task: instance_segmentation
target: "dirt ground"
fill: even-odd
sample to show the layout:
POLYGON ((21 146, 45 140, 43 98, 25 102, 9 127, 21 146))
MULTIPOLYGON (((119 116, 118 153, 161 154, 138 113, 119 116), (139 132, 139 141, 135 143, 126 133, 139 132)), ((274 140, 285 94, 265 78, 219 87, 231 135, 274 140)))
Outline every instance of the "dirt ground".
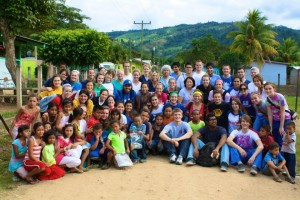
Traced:
MULTIPOLYGON (((83 174, 66 174, 66 176, 57 180, 40 182, 35 185, 24 184, 13 189, 5 191, 4 194, 0 194, 2 200, 19 200, 23 199, 30 200, 39 200, 43 199, 47 200, 76 199, 83 199, 92 200, 97 199, 124 200, 128 199, 132 200, 139 199, 206 199, 241 199, 245 200, 262 199, 282 199, 286 200, 293 199, 299 199, 300 195, 300 179, 298 175, 295 186, 287 182, 277 183, 269 177, 260 174, 256 177, 251 176, 248 169, 246 173, 242 174, 238 173, 235 168, 230 167, 227 173, 221 173, 217 167, 210 168, 206 168, 198 166, 190 167, 173 165, 168 163, 168 157, 157 157, 149 156, 147 162, 142 164, 138 164, 125 170, 118 170, 113 168, 104 171, 97 168, 92 169, 83 174)), ((297 120, 297 130, 300 130, 300 120, 297 120)))
POLYGON ((298 177, 296 185, 293 185, 287 182, 277 183, 269 177, 260 174, 256 177, 251 176, 248 171, 243 174, 238 173, 235 168, 231 167, 226 173, 220 172, 217 167, 210 168, 206 168, 198 166, 189 167, 176 165, 168 163, 167 157, 149 157, 148 161, 142 164, 138 164, 130 168, 123 170, 118 170, 113 168, 104 171, 97 168, 89 170, 83 174, 68 174, 64 177, 58 180, 41 182, 34 185, 22 185, 3 195, 1 199, 6 200, 16 199, 14 200, 28 199, 32 200, 49 199, 53 200, 60 199, 85 199, 92 200, 107 199, 122 200, 129 199, 133 200, 138 199, 236 199, 250 200, 257 199, 298 199, 300 195, 300 182, 298 177))

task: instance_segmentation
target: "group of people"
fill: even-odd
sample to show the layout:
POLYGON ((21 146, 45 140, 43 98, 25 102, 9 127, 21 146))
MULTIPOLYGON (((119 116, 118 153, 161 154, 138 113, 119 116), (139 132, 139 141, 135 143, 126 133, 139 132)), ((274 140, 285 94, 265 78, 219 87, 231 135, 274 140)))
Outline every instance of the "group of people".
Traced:
POLYGON ((257 67, 251 67, 251 81, 245 79, 245 68, 241 67, 237 71, 237 75, 231 75, 231 67, 225 64, 222 68, 223 76, 214 74, 214 63, 206 63, 206 72, 203 71, 203 64, 201 60, 197 60, 194 64, 185 62, 184 67, 185 72, 181 71, 180 63, 174 62, 171 66, 167 65, 162 66, 161 72, 152 71, 150 64, 144 64, 142 72, 135 70, 131 71, 130 62, 123 62, 123 70, 114 71, 103 68, 96 70, 91 68, 87 72, 87 79, 79 82, 79 71, 73 69, 70 74, 65 64, 61 66, 59 73, 46 81, 39 96, 32 95, 28 98, 28 102, 18 112, 12 124, 11 136, 13 140, 12 147, 12 156, 9 166, 9 171, 14 172, 16 176, 25 179, 30 183, 35 183, 39 180, 52 180, 63 176, 65 171, 83 173, 92 162, 97 162, 102 169, 107 169, 114 165, 115 156, 119 154, 128 154, 133 163, 146 163, 148 153, 155 155, 168 153, 170 163, 181 165, 185 162, 187 166, 194 166, 202 157, 201 149, 210 143, 214 144, 210 157, 220 160, 220 171, 227 171, 230 164, 237 167, 238 172, 245 172, 245 165, 250 165, 250 174, 255 175, 260 171, 264 174, 273 176, 275 181, 281 182, 280 173, 285 174, 288 182, 295 183, 296 152, 295 147, 296 138, 295 125, 290 116, 287 103, 283 95, 275 91, 274 83, 264 81, 257 67))

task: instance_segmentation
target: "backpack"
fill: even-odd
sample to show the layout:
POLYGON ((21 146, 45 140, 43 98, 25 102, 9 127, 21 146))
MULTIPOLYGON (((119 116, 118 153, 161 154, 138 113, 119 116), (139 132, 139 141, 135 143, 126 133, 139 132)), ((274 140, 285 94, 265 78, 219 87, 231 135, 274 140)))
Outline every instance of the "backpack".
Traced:
POLYGON ((220 161, 219 158, 212 158, 211 156, 212 152, 216 147, 218 145, 214 142, 209 142, 203 146, 200 150, 199 152, 199 156, 197 160, 196 159, 196 163, 202 166, 207 167, 211 167, 219 164, 220 161))

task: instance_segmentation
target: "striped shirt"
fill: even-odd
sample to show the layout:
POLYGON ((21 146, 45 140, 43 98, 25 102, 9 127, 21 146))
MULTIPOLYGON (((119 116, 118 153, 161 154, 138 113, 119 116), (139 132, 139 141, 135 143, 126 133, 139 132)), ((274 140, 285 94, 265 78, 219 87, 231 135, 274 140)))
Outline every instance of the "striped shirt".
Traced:
MULTIPOLYGON (((37 144, 34 136, 30 137, 33 139, 34 143, 33 149, 33 153, 34 157, 38 158, 39 159, 40 159, 41 149, 42 151, 42 146, 41 146, 37 144)), ((30 159, 29 154, 29 150, 28 148, 25 156, 25 159, 30 159)))

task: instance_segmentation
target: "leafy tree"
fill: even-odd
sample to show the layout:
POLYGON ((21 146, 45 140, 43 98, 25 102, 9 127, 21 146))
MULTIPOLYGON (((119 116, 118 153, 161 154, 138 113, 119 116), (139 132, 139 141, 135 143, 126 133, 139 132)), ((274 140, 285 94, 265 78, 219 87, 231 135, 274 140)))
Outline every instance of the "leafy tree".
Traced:
POLYGON ((43 49, 41 49, 40 55, 45 61, 55 63, 65 62, 71 66, 77 65, 81 66, 85 66, 89 65, 96 64, 103 61, 107 61, 109 54, 109 50, 111 43, 107 34, 98 32, 94 30, 88 29, 79 29, 77 30, 53 30, 43 33, 41 37, 41 41, 50 44, 43 49))
POLYGON ((220 56, 220 57, 218 61, 218 65, 220 69, 223 65, 230 65, 233 70, 238 68, 244 64, 245 62, 245 56, 243 54, 236 52, 232 52, 228 51, 224 53, 220 56))
POLYGON ((129 55, 127 50, 125 49, 123 45, 118 42, 112 42, 109 50, 110 54, 109 52, 110 55, 108 60, 114 63, 121 63, 125 60, 126 60, 130 59, 128 57, 129 55))
POLYGON ((278 54, 275 48, 279 43, 275 39, 276 33, 270 29, 273 27, 271 24, 265 24, 267 19, 265 16, 261 16, 261 12, 255 9, 249 12, 246 17, 245 21, 236 22, 235 24, 240 30, 228 33, 227 38, 235 38, 230 48, 232 50, 244 54, 246 58, 247 65, 251 65, 253 61, 257 62, 260 68, 264 62, 264 59, 268 59, 269 57, 278 54))
POLYGON ((297 61, 300 61, 300 50, 295 40, 291 38, 288 38, 284 40, 283 41, 280 45, 277 50, 278 52, 278 56, 276 60, 288 63, 293 63, 297 61))
POLYGON ((87 25, 82 22, 85 20, 90 19, 88 16, 80 14, 81 10, 77 8, 67 6, 62 3, 58 3, 56 8, 56 12, 50 17, 50 19, 53 23, 54 27, 51 28, 56 29, 73 29, 71 30, 78 29, 87 29, 88 27, 87 25))
POLYGON ((15 46, 15 41, 16 35, 29 31, 36 29, 44 23, 43 19, 47 18, 49 15, 55 11, 56 1, 54 0, 8 0, 0 0, 0 30, 2 33, 6 49, 5 55, 6 59, 6 65, 11 75, 14 82, 16 82, 16 71, 17 63, 16 65, 15 46))

